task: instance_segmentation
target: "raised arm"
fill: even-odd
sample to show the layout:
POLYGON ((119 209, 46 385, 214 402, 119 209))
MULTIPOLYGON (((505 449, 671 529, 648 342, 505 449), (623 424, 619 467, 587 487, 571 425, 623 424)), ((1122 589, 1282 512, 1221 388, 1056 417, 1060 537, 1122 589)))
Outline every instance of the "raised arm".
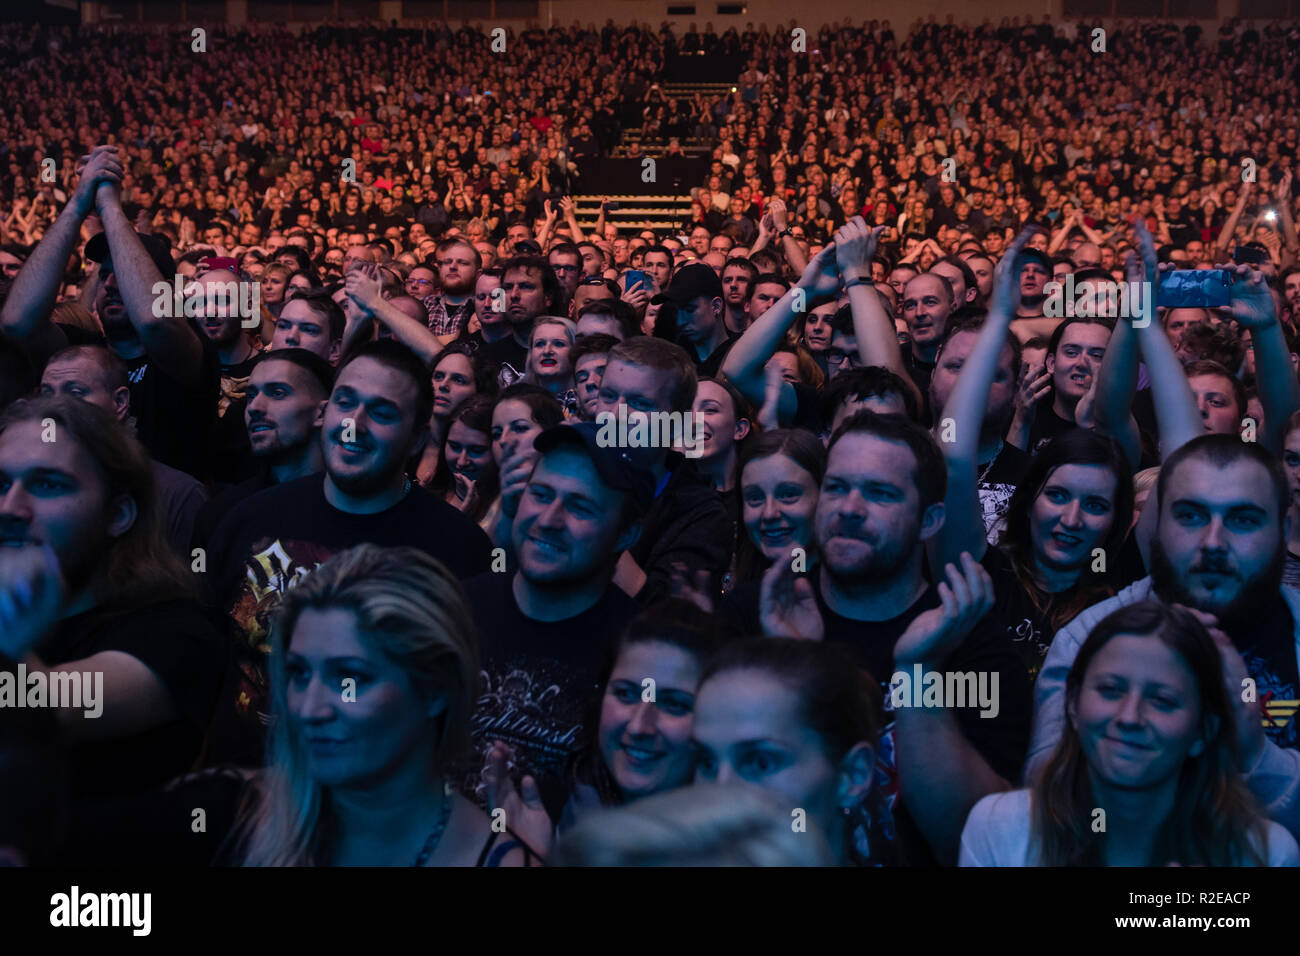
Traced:
POLYGON ((788 209, 784 201, 774 196, 768 204, 775 232, 780 238, 780 243, 788 264, 793 271, 802 274, 808 265, 808 259, 798 241, 792 236, 786 233, 788 226, 788 209))
POLYGON ((1120 316, 1107 347, 1094 389, 1095 401, 1093 408, 1094 430, 1113 438, 1124 448, 1132 467, 1137 468, 1141 457, 1141 446, 1139 430, 1131 411, 1137 387, 1140 344, 1140 329, 1148 329, 1154 324, 1155 252, 1145 225, 1139 219, 1135 226, 1143 254, 1130 256, 1126 264, 1126 276, 1131 289, 1142 283, 1153 292, 1142 301, 1143 311, 1140 316, 1129 316, 1133 323, 1120 316))
MULTIPOLYGON (((565 196, 559 200, 560 212, 563 216, 573 235, 572 241, 576 244, 586 240, 576 217, 576 208, 571 197, 565 196)), ((595 238, 599 238, 598 234, 595 238)))
POLYGON ((1284 242, 1281 266, 1285 268, 1296 261, 1297 254, 1300 254, 1300 238, 1297 234, 1292 209, 1291 195, 1292 173, 1288 168, 1283 174, 1279 182, 1276 193, 1279 221, 1284 242))
POLYGON ((1250 329, 1255 356, 1257 381, 1264 414, 1264 426, 1258 440, 1271 452, 1280 456, 1287 422, 1297 406, 1297 382, 1290 358, 1290 350, 1279 322, 1273 297, 1262 273, 1246 265, 1223 264, 1218 266, 1233 273, 1235 279, 1231 292, 1230 308, 1233 316, 1242 327, 1250 329))
MULTIPOLYGON (((819 300, 829 299, 838 291, 839 279, 834 242, 822 249, 811 261, 796 284, 742 334, 728 353, 721 371, 756 408, 764 404, 766 388, 765 366, 785 337, 796 317, 795 300, 801 298, 805 309, 811 308, 819 300)), ((778 403, 778 414, 780 421, 787 424, 793 420, 796 409, 796 395, 790 383, 783 383, 778 403)))
POLYGON ((545 199, 543 203, 544 215, 544 222, 537 236, 537 241, 544 253, 547 249, 549 241, 558 219, 558 215, 550 199, 545 199))
POLYGON ((905 369, 893 319, 886 311, 872 283, 872 263, 884 226, 868 227, 863 218, 858 215, 847 222, 835 235, 836 262, 849 300, 858 352, 864 365, 884 367, 895 373, 910 386, 920 405, 924 398, 905 369))
POLYGON ((1060 228, 1052 232, 1047 251, 1048 256, 1057 254, 1068 238, 1078 221, 1079 214, 1077 210, 1068 220, 1063 221, 1060 228))
POLYGON ((987 541, 978 494, 978 447, 983 415, 996 374, 998 359, 1006 343, 1012 321, 1020 302, 1018 256, 1033 232, 1025 230, 1018 235, 997 265, 989 311, 972 352, 964 365, 939 419, 941 445, 948 471, 944 524, 930 540, 928 550, 931 567, 942 568, 965 551, 979 561, 985 553, 987 541))
POLYGON ((377 275, 377 269, 358 269, 350 270, 346 277, 345 286, 349 297, 360 308, 390 329, 396 339, 411 349, 430 367, 442 348, 438 338, 424 323, 404 313, 382 297, 382 284, 377 275))
POLYGON ((0 329, 17 341, 35 358, 42 360, 66 343, 64 336, 49 322, 68 262, 78 243, 82 223, 95 209, 96 190, 101 182, 120 184, 124 171, 116 146, 97 146, 83 160, 78 185, 70 201, 46 233, 16 277, 0 314, 0 329))
POLYGON ((117 184, 105 180, 96 189, 96 204, 106 235, 116 280, 131 323, 149 357, 165 369, 168 375, 190 386, 198 382, 202 372, 203 350, 197 335, 183 316, 154 315, 155 286, 166 281, 157 266, 145 249, 122 208, 117 184))
MULTIPOLYGON (((1157 256, 1153 239, 1140 218, 1134 227, 1143 271, 1151 292, 1141 324, 1134 323, 1141 354, 1150 378, 1154 409, 1160 436, 1159 454, 1162 460, 1185 443, 1204 433, 1204 426, 1182 364, 1160 323, 1154 318, 1157 314, 1158 278, 1157 256)), ((1130 259, 1129 270, 1137 265, 1130 259)))
POLYGON ((1230 246, 1254 185, 1252 182, 1244 182, 1238 199, 1222 228, 1213 248, 1213 255, 1217 262, 1227 258, 1230 246))

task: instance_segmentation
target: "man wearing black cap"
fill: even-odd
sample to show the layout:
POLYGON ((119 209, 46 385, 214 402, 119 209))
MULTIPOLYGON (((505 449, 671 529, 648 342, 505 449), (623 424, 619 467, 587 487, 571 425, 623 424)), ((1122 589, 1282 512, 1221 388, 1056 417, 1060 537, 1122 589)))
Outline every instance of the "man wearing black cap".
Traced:
POLYGON ((729 336, 725 322, 725 306, 721 281, 712 267, 701 263, 692 263, 681 268, 674 274, 667 291, 668 298, 677 306, 678 330, 688 352, 694 360, 701 376, 712 377, 717 375, 722 363, 735 340, 729 336))
POLYGON ((119 187, 125 171, 116 147, 99 145, 87 157, 74 195, 17 277, 0 316, 0 329, 18 341, 39 364, 72 341, 63 328, 49 321, 66 264, 77 243, 81 222, 96 211, 105 229, 86 244, 86 258, 101 265, 94 306, 111 347, 127 365, 131 396, 131 411, 137 422, 137 435, 156 460, 202 478, 206 439, 215 411, 218 377, 215 355, 193 324, 170 308, 155 308, 155 285, 167 284, 167 306, 172 306, 171 282, 176 270, 165 238, 136 234, 122 208, 119 187))
MULTIPOLYGON (((523 494, 511 528, 511 540, 518 564, 516 573, 490 572, 468 581, 465 587, 478 624, 481 669, 485 678, 472 725, 476 752, 485 757, 496 740, 513 748, 515 768, 536 778, 552 818, 558 818, 563 799, 562 779, 566 762, 583 730, 584 712, 598 683, 605 647, 637 612, 637 604, 612 582, 617 555, 634 544, 639 533, 638 517, 654 493, 645 449, 602 447, 594 422, 552 427, 536 439, 535 449, 540 456, 523 494)), ((485 792, 476 766, 466 769, 470 788, 482 799, 485 792)))

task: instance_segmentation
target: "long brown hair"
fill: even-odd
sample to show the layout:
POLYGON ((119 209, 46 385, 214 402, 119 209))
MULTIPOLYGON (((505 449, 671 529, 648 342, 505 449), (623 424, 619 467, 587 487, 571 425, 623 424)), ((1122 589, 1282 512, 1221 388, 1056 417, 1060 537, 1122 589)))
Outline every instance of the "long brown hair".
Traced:
POLYGON ((1119 583, 1116 578, 1120 552, 1132 524, 1134 494, 1131 470, 1124 454, 1113 440, 1083 429, 1073 428, 1060 434, 1034 456, 1032 464, 1008 502, 1005 527, 997 543, 1006 555, 1026 596, 1054 633, 1088 607, 1116 594, 1119 583), (1058 468, 1071 464, 1105 466, 1116 476, 1116 487, 1111 528, 1102 544, 1106 558, 1105 571, 1093 572, 1091 563, 1083 565, 1076 586, 1058 595, 1043 590, 1035 573, 1035 551, 1031 534, 1031 515, 1034 503, 1058 468))
MULTIPOLYGON (((739 498, 733 581, 733 585, 760 578, 769 565, 765 556, 753 541, 744 525, 743 483, 742 479, 745 466, 755 460, 778 455, 788 458, 811 477, 815 486, 819 489, 825 472, 826 462, 826 448, 815 435, 804 429, 778 429, 756 433, 742 450, 736 476, 735 496, 739 498)), ((815 541, 805 544, 810 553, 815 549, 815 541)))
MULTIPOLYGON (((1265 865, 1267 860, 1267 830, 1264 818, 1238 774, 1234 712, 1225 687, 1219 653, 1205 627, 1189 611, 1148 600, 1113 611, 1095 627, 1080 649, 1066 680, 1067 713, 1075 710, 1090 663, 1108 641, 1122 634, 1159 639, 1179 655, 1196 678, 1205 751, 1183 761, 1173 809, 1164 821, 1151 821, 1159 827, 1152 863, 1218 866, 1265 865)), ((1105 866, 1104 839, 1092 831, 1092 813, 1096 805, 1089 774, 1089 765, 1077 731, 1069 724, 1033 786, 1031 853, 1036 849, 1041 866, 1105 866)))
POLYGON ((100 562, 95 584, 97 602, 107 611, 126 610, 153 603, 195 597, 197 589, 189 571, 173 551, 166 538, 151 460, 142 445, 113 415, 93 404, 66 396, 41 396, 14 402, 0 417, 0 432, 23 422, 52 420, 59 441, 69 437, 85 449, 95 463, 109 501, 124 495, 135 501, 136 517, 130 528, 112 540, 100 562))

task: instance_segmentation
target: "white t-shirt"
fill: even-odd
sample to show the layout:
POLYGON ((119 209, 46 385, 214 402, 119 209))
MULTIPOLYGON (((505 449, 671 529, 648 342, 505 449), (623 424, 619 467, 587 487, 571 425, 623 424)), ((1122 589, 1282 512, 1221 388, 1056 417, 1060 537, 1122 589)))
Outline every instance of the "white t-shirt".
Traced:
MULTIPOLYGON (((959 865, 965 867, 1021 867, 1037 865, 1030 861, 1031 807, 1031 792, 1027 788, 985 796, 972 808, 961 836, 959 865)), ((1271 820, 1268 824, 1268 866, 1300 866, 1300 848, 1287 830, 1271 820)))

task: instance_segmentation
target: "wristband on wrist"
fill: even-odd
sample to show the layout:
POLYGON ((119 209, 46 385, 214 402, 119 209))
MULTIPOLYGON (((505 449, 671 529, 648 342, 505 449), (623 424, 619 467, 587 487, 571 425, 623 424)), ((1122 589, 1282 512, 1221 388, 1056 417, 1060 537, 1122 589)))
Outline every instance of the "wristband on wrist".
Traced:
POLYGON ((874 288, 874 280, 868 277, 863 276, 859 276, 846 282, 844 286, 846 291, 850 288, 860 285, 866 285, 874 288))

